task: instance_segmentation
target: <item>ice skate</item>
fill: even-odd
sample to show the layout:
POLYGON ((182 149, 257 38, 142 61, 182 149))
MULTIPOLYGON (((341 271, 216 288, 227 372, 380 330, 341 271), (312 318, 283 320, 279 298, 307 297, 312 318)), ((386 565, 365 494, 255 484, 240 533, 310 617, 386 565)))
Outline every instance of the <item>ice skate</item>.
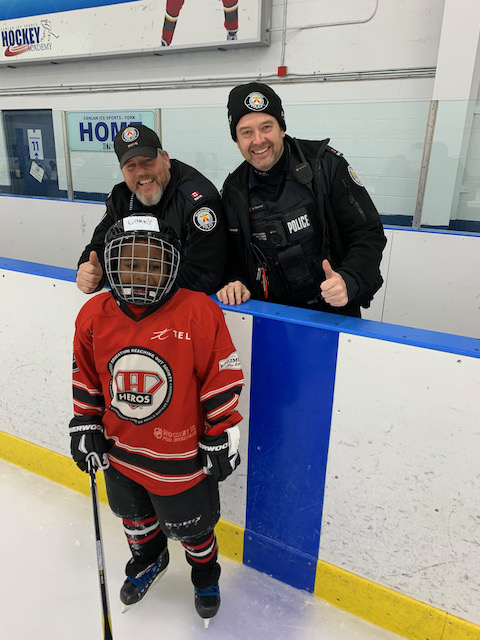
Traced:
POLYGON ((218 582, 202 589, 195 587, 195 607, 197 612, 204 621, 205 628, 208 628, 210 619, 216 615, 220 606, 220 592, 218 582))
POLYGON ((167 569, 169 561, 169 554, 168 549, 165 549, 156 561, 140 571, 135 572, 135 562, 132 558, 129 562, 126 569, 127 577, 120 591, 120 599, 123 605, 122 614, 131 606, 137 603, 144 597, 151 586, 164 575, 167 569), (134 575, 127 575, 130 573, 134 573, 134 575))

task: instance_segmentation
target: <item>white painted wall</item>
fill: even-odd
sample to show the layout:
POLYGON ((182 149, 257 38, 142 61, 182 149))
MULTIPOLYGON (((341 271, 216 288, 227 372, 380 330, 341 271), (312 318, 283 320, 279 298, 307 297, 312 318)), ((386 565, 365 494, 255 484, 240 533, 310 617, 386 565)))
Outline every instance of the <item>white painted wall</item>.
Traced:
POLYGON ((476 624, 480 624, 480 557, 478 553, 478 520, 480 515, 478 455, 480 444, 478 391, 480 383, 480 360, 472 358, 357 336, 340 335, 324 508, 319 555, 321 559, 476 624))

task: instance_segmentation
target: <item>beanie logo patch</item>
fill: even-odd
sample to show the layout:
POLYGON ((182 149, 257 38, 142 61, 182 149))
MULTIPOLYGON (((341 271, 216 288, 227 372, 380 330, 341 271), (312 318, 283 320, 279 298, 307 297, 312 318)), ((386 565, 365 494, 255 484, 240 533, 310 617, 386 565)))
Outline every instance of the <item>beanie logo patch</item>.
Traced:
POLYGON ((139 130, 134 127, 127 127, 122 133, 122 140, 126 143, 130 143, 136 140, 139 136, 139 130))
POLYGON ((268 106, 269 102, 267 98, 263 94, 259 92, 251 92, 245 99, 244 103, 246 107, 253 111, 261 111, 265 110, 268 106))

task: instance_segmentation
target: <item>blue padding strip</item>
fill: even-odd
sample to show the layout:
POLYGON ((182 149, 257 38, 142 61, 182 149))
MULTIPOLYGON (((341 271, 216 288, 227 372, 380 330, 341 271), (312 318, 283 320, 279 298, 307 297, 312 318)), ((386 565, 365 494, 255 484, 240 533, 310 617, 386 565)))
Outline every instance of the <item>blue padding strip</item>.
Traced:
MULTIPOLYGON (((246 529, 244 539, 244 564, 273 577, 296 588, 307 590, 313 594, 314 589, 317 561, 317 556, 313 557, 268 539, 246 529)), ((294 528, 296 525, 293 521, 291 524, 294 528)))
POLYGON ((293 323, 372 338, 405 344, 435 350, 473 357, 480 358, 480 343, 479 339, 391 324, 316 311, 308 310, 265 302, 251 300, 241 305, 233 306, 219 304, 223 309, 251 315, 256 317, 275 318, 293 323))
POLYGON ((249 438, 246 528, 314 557, 318 555, 328 448, 337 353, 338 333, 321 329, 256 317, 253 330, 249 438))
POLYGON ((52 266, 39 263, 30 262, 19 260, 4 258, 0 258, 0 269, 4 269, 12 271, 16 271, 39 276, 52 278, 60 280, 76 282, 76 270, 52 266))

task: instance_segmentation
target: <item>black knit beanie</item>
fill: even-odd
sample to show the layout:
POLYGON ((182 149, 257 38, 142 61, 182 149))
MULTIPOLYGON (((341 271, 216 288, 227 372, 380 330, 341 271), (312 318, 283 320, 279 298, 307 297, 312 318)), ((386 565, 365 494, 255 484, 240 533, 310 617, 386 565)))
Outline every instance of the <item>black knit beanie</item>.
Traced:
POLYGON ((240 85, 233 88, 229 95, 227 107, 228 113, 228 118, 232 139, 237 141, 236 131, 236 127, 240 119, 245 115, 254 112, 262 112, 267 113, 276 118, 284 132, 286 128, 281 100, 277 94, 267 85, 256 82, 240 85))

